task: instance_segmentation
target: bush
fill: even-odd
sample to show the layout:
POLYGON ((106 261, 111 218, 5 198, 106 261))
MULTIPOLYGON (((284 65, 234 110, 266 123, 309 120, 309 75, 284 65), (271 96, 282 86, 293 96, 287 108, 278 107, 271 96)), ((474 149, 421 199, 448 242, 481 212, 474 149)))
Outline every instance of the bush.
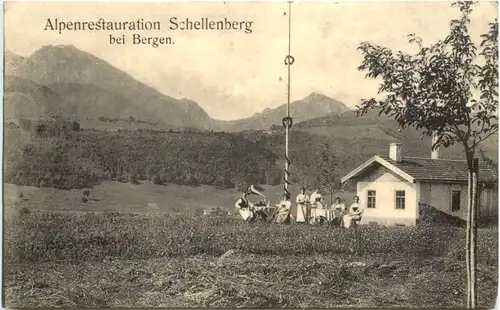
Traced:
POLYGON ((151 178, 151 182, 157 185, 158 185, 162 184, 162 180, 161 179, 158 175, 155 175, 151 178))

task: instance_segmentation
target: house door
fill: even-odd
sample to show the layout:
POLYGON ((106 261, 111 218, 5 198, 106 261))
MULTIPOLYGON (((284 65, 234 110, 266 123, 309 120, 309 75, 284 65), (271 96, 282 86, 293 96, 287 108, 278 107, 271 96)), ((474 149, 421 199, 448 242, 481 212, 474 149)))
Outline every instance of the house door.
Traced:
POLYGON ((489 188, 485 188, 481 190, 479 205, 478 217, 482 217, 491 216, 492 214, 493 200, 492 192, 489 188))

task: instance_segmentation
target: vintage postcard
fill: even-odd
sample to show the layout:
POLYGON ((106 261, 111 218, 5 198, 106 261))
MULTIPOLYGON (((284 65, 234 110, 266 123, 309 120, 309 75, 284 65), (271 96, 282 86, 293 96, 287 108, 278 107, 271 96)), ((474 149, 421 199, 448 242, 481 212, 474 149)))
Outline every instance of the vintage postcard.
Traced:
POLYGON ((156 308, 160 307, 263 308, 494 308, 498 294, 498 2, 163 2, 131 2, 8 2, 4 4, 4 35, 3 306, 10 308, 156 308))

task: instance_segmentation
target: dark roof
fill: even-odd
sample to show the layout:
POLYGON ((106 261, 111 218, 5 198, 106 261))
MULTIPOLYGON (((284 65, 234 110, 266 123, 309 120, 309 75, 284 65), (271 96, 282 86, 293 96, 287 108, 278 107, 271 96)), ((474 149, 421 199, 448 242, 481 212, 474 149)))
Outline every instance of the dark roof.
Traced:
MULTIPOLYGON (((439 159, 423 158, 403 157, 402 162, 397 162, 389 158, 389 156, 379 156, 391 164, 420 181, 468 182, 468 171, 467 162, 464 160, 459 160, 439 159)), ((498 173, 493 169, 488 167, 485 162, 479 161, 479 180, 485 182, 498 182, 498 173)))

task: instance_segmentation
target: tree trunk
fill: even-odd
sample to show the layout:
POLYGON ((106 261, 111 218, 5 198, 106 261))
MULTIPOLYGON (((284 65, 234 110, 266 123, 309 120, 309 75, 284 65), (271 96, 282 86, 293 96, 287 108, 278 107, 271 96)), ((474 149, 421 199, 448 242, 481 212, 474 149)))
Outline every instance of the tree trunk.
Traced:
POLYGON ((330 190, 330 207, 333 203, 333 193, 334 191, 332 187, 330 190))
POLYGON ((467 208, 467 212, 466 235, 466 254, 467 288, 467 308, 471 308, 471 266, 470 261, 471 263, 471 233, 472 229, 471 225, 472 221, 471 215, 472 217, 472 177, 471 166, 469 166, 468 179, 467 195, 468 199, 467 208))
POLYGON ((468 177, 468 204, 466 238, 466 252, 467 274, 468 281, 467 300, 467 308, 476 308, 476 266, 477 232, 477 221, 478 195, 478 159, 476 158, 472 159, 468 158, 468 166, 469 170, 468 177))
POLYGON ((472 205, 471 212, 472 210, 471 221, 471 253, 470 257, 471 261, 470 263, 471 273, 471 308, 476 308, 477 287, 476 280, 476 269, 477 265, 476 261, 477 247, 477 220, 479 191, 478 190, 478 178, 479 166, 478 160, 476 157, 473 161, 472 178, 472 205))

